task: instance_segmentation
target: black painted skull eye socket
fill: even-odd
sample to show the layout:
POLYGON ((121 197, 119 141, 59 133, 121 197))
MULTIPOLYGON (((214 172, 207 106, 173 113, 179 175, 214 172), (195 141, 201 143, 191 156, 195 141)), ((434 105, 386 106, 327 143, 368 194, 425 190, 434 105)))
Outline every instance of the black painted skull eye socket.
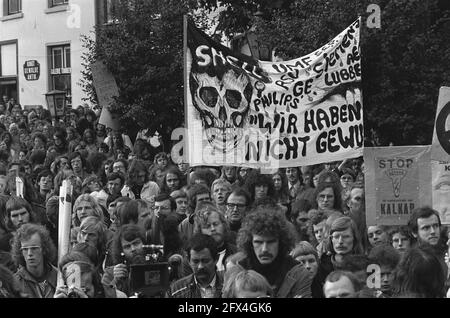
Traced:
POLYGON ((200 97, 207 107, 213 108, 216 106, 218 98, 218 93, 216 89, 216 88, 208 86, 204 87, 203 86, 200 90, 200 97))
POLYGON ((237 109, 240 107, 242 96, 240 92, 236 90, 226 90, 225 94, 225 98, 227 101, 230 108, 237 109))

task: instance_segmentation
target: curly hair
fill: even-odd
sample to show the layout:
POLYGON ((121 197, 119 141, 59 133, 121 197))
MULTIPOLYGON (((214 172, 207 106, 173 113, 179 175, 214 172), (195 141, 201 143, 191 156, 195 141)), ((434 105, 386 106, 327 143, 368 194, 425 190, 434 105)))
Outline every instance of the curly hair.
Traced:
POLYGON ((295 240, 287 221, 281 209, 274 206, 259 206, 246 216, 240 229, 238 235, 236 242, 239 250, 244 252, 249 258, 256 259, 253 247, 253 235, 272 236, 279 240, 279 255, 284 256, 288 255, 294 246, 295 240))
POLYGON ((245 186, 250 194, 253 202, 255 199, 255 187, 263 185, 268 187, 267 196, 269 197, 273 197, 274 195, 274 189, 273 182, 271 178, 271 176, 258 173, 256 173, 249 176, 246 181, 245 186))
POLYGON ((26 266, 25 260, 21 250, 22 245, 22 241, 29 240, 34 234, 38 234, 40 238, 43 258, 45 263, 50 263, 55 264, 57 255, 57 250, 50 236, 48 230, 44 226, 30 223, 28 223, 21 226, 16 232, 14 236, 12 246, 11 253, 16 264, 19 265, 26 266))

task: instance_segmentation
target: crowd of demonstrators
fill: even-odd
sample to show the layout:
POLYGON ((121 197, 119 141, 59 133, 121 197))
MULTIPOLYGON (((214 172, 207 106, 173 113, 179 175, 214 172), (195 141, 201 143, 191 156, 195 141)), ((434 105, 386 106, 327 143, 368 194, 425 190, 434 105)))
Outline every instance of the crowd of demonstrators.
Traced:
POLYGON ((169 284, 161 296, 178 298, 255 297, 301 298, 360 297, 445 297, 448 290, 447 228, 442 225, 438 213, 427 206, 414 209, 408 224, 401 226, 367 225, 366 221, 363 159, 359 158, 308 166, 283 168, 264 175, 253 167, 233 166, 205 166, 191 167, 183 160, 176 161, 150 143, 145 133, 140 132, 134 139, 125 132, 112 130, 99 123, 97 114, 84 107, 69 110, 64 118, 55 121, 43 107, 27 110, 9 99, 0 108, 0 297, 111 298, 136 297, 135 283, 130 274, 132 265, 148 264, 150 258, 159 255, 155 261, 170 263, 169 284), (73 185, 69 252, 57 261, 59 190, 65 179, 73 185), (79 286, 72 286, 74 272, 80 273, 79 286), (65 285, 56 284, 58 271, 65 285), (15 188, 22 182, 22 192, 15 188))

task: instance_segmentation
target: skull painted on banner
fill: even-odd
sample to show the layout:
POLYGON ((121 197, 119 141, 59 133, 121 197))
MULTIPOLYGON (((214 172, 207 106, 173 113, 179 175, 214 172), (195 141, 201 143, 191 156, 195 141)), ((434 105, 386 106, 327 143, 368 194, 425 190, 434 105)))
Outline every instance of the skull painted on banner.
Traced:
POLYGON ((206 73, 191 73, 191 91, 193 98, 193 104, 199 113, 208 141, 215 149, 225 153, 229 152, 242 140, 244 127, 250 107, 250 102, 253 88, 249 78, 245 73, 239 73, 233 69, 229 69, 220 80, 217 76, 210 76, 206 73))

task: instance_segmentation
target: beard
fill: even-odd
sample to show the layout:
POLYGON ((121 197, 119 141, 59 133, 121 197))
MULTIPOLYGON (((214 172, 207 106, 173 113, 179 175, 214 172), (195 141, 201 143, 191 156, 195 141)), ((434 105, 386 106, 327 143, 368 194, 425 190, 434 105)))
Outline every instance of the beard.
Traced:
POLYGON ((141 251, 131 257, 130 262, 132 264, 144 264, 146 263, 145 254, 144 250, 141 251))

